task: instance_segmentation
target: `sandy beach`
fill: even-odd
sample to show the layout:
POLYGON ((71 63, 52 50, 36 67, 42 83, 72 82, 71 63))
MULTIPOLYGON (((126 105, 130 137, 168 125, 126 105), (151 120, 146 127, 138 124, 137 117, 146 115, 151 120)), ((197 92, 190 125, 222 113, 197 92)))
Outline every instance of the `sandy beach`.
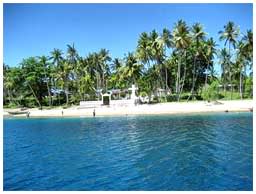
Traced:
MULTIPOLYGON (((209 103, 204 101, 190 102, 177 102, 163 103, 148 105, 147 104, 134 106, 124 107, 108 107, 104 106, 96 108, 95 109, 96 116, 126 115, 137 115, 170 114, 180 114, 193 113, 216 112, 226 112, 224 111, 233 112, 242 112, 251 111, 253 107, 253 100, 234 100, 232 101, 217 101, 222 104, 211 102, 209 103)), ((57 108, 52 109, 48 110, 39 110, 38 108, 34 108, 26 110, 30 112, 30 117, 88 117, 92 117, 93 115, 94 108, 81 108, 78 106, 74 106, 67 109, 57 108), (61 114, 63 110, 63 115, 61 114)), ((26 116, 25 114, 17 115, 11 115, 7 112, 12 111, 17 111, 20 109, 4 109, 4 116, 9 116, 22 117, 26 116)))

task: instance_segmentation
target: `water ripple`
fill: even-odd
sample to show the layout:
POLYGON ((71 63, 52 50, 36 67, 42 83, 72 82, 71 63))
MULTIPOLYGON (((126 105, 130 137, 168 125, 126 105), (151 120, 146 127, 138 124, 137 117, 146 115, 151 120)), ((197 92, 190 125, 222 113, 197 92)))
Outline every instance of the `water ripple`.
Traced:
POLYGON ((248 113, 236 114, 220 114, 176 116, 154 116, 90 118, 44 119, 4 119, 4 190, 252 190, 252 114, 248 113))

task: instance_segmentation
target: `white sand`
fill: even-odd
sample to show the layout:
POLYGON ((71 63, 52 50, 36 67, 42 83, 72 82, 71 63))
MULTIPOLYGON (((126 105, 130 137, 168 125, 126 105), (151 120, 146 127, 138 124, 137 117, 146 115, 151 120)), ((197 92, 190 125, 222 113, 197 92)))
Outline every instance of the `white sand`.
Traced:
MULTIPOLYGON (((218 101, 224 104, 218 105, 213 104, 215 103, 208 103, 203 101, 191 102, 180 102, 162 103, 151 105, 142 105, 127 107, 107 107, 103 106, 99 108, 95 108, 96 116, 100 116, 123 115, 136 115, 159 114, 178 114, 191 113, 214 112, 223 112, 227 110, 230 112, 239 112, 250 111, 253 107, 253 100, 234 100, 232 101, 218 101)), ((94 108, 87 108, 79 109, 79 106, 75 106, 67 109, 57 108, 49 110, 38 110, 37 108, 29 109, 30 117, 62 117, 62 110, 63 112, 63 116, 70 117, 84 117, 88 116, 92 117, 94 108)), ((5 116, 9 115, 7 111, 16 111, 13 109, 4 109, 4 114, 5 116)), ((27 116, 25 115, 15 115, 18 116, 27 116)))

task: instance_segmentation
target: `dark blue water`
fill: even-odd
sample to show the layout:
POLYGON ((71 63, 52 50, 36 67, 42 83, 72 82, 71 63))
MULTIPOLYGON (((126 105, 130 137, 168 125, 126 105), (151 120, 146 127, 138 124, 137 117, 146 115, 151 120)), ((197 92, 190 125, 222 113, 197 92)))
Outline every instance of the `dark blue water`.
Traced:
POLYGON ((252 143, 252 113, 232 113, 224 114, 218 114, 175 116, 154 116, 85 118, 37 119, 4 119, 4 190, 252 190, 252 143))

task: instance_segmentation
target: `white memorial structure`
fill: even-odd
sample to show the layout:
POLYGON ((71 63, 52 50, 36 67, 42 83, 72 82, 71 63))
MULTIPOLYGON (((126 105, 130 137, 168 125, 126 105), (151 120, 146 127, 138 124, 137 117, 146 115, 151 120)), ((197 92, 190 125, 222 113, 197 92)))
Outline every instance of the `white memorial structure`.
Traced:
POLYGON ((102 106, 132 106, 136 105, 138 101, 138 97, 136 95, 136 91, 139 89, 133 84, 131 88, 127 89, 130 91, 131 91, 130 99, 118 100, 111 100, 111 92, 109 93, 101 94, 102 98, 102 100, 100 101, 81 101, 80 104, 80 108, 94 108, 102 106))

